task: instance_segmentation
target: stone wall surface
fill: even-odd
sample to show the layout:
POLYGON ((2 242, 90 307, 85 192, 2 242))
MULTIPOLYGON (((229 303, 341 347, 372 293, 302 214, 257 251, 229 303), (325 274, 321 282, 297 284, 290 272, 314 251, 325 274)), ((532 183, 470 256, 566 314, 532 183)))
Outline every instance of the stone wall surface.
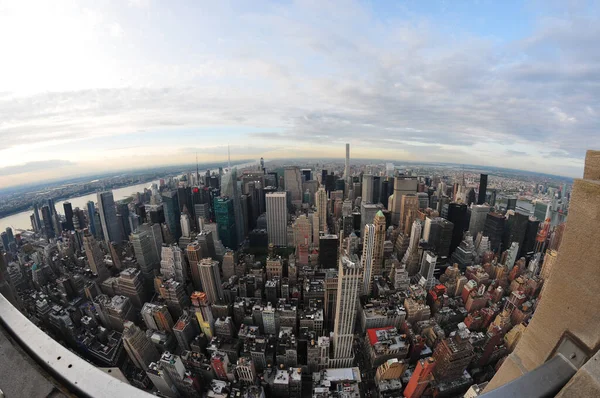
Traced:
POLYGON ((514 351, 505 361, 485 390, 490 391, 514 379, 544 363, 551 357, 565 333, 571 334, 574 338, 591 357, 600 347, 600 313, 598 305, 598 288, 600 284, 600 151, 587 151, 584 178, 574 181, 566 227, 554 269, 546 284, 540 303, 531 321, 514 351))

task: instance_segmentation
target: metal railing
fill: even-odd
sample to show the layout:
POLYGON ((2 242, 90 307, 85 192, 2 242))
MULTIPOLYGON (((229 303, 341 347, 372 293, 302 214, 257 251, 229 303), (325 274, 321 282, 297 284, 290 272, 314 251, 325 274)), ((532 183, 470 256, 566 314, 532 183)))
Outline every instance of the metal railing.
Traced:
POLYGON ((47 372, 61 382, 63 387, 78 396, 98 398, 113 398, 117 397, 140 398, 148 398, 152 395, 113 377, 84 360, 61 345, 36 326, 9 302, 4 296, 0 293, 0 322, 13 339, 47 372))
POLYGON ((537 398, 554 397, 568 382, 577 371, 577 367, 563 355, 558 352, 555 356, 540 366, 518 378, 487 393, 480 395, 481 398, 499 398, 518 397, 537 398))

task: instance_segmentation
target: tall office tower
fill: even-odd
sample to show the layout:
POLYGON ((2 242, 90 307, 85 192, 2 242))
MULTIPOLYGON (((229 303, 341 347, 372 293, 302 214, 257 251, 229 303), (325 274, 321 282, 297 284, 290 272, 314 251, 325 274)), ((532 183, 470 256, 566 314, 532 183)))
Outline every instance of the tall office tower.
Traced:
POLYGON ((362 178, 362 203, 368 204, 373 202, 374 186, 374 182, 373 175, 369 174, 365 174, 362 178))
POLYGON ((422 226, 421 221, 415 220, 412 225, 408 249, 407 250, 402 260, 402 262, 405 266, 409 276, 413 276, 418 272, 419 260, 419 242, 421 238, 422 226))
POLYGON ((215 304, 223 300, 224 297, 219 269, 219 262, 210 258, 203 258, 200 263, 200 273, 202 284, 204 291, 207 295, 208 300, 211 304, 215 304))
POLYGON ((190 344, 194 338, 197 334, 198 324, 194 319, 192 314, 191 316, 186 310, 180 317, 173 327, 173 334, 174 334, 179 346, 183 350, 191 350, 190 344))
POLYGON ((294 237, 294 247, 298 247, 300 245, 305 245, 310 246, 312 243, 312 228, 309 219, 302 213, 295 221, 293 225, 294 237))
POLYGON ((157 277, 155 280, 156 290, 160 296, 166 303, 169 309, 170 313, 177 317, 181 316, 183 310, 190 305, 189 297, 185 289, 185 285, 173 279, 164 279, 164 277, 157 277))
POLYGON ((391 182, 386 179, 387 180, 385 180, 381 182, 380 196, 380 203, 383 205, 384 209, 388 209, 389 202, 389 198, 392 192, 391 186, 391 182))
POLYGON ((187 274, 185 262, 182 251, 177 245, 173 245, 169 246, 162 246, 160 269, 162 275, 167 279, 171 278, 185 285, 187 281, 187 274))
POLYGON ((463 239, 463 234, 468 228, 469 223, 467 211, 468 208, 466 204, 462 203, 450 203, 448 207, 448 220, 454 224, 451 241, 449 253, 453 253, 460 244, 463 239))
POLYGON ((380 205, 372 204, 365 204, 363 201, 360 206, 361 210, 361 222, 360 231, 364 231, 365 225, 372 223, 375 218, 375 216, 381 209, 380 205))
POLYGON ((17 292, 13 284, 8 270, 5 261, 4 256, 0 251, 0 294, 4 296, 13 306, 20 310, 21 308, 21 303, 17 292))
POLYGON ((423 256, 419 273, 421 277, 425 279, 426 281, 424 286, 427 292, 435 286, 436 282, 434 275, 435 268, 437 260, 437 256, 431 251, 426 251, 423 256))
POLYGON ((236 226, 236 220, 234 212, 234 204, 232 198, 222 197, 214 198, 214 208, 219 238, 225 247, 236 249, 238 245, 236 226))
POLYGON ((149 303, 145 303, 141 311, 142 318, 148 329, 158 330, 162 331, 171 332, 174 322, 170 313, 169 312, 167 305, 161 304, 149 303))
POLYGON ((406 234, 412 226, 412 222, 416 219, 417 213, 419 209, 419 197, 415 194, 406 194, 401 197, 400 203, 400 214, 401 214, 399 226, 406 234))
POLYGON ((100 219, 105 241, 109 244, 111 242, 122 243, 123 238, 117 217, 115 204, 112 191, 105 192, 97 193, 98 210, 99 208, 100 219))
POLYGON ((373 224, 366 224, 364 231, 364 236, 363 251, 361 261, 364 275, 363 290, 363 294, 371 295, 374 276, 381 276, 383 257, 383 253, 386 230, 386 224, 385 217, 380 209, 376 215, 373 224))
POLYGON ((330 234, 326 234, 319 237, 319 263, 322 268, 335 268, 338 263, 339 240, 338 235, 330 234))
POLYGON ((519 257, 530 256, 534 253, 536 242, 537 233, 539 229, 540 225, 540 221, 532 216, 528 218, 528 220, 523 245, 520 249, 519 257))
POLYGON ((380 204, 381 202, 381 177, 379 176, 374 176, 373 179, 373 203, 380 204))
POLYGON ((478 196, 477 204, 481 205, 485 203, 486 202, 487 188, 487 183, 488 175, 486 174, 481 174, 480 176, 480 180, 478 196))
POLYGON ((526 215, 511 210, 506 212, 507 218, 505 222, 504 234, 502 244, 502 249, 508 249, 514 241, 519 245, 520 249, 523 245, 523 244, 527 230, 527 226, 530 218, 526 215))
POLYGON ((103 324, 107 328, 116 330, 122 332, 124 328, 124 322, 128 321, 132 321, 136 318, 135 310, 132 306, 130 301, 127 297, 120 295, 116 295, 111 298, 104 294, 100 294, 94 298, 94 305, 103 324))
POLYGON ((53 215, 57 214, 57 212, 55 206, 54 199, 50 198, 51 199, 47 199, 47 205, 49 208, 52 216, 53 215))
POLYGON ((96 225, 95 220, 95 215, 96 211, 95 209, 95 205, 93 201, 88 201, 86 205, 87 213, 87 217, 90 233, 96 237, 98 236, 97 231, 98 226, 96 225))
POLYGON ((291 200, 293 205, 300 206, 302 202, 302 178, 301 173, 299 168, 295 166, 291 167, 286 167, 284 170, 284 183, 286 191, 290 192, 291 200))
POLYGON ((181 236, 180 214, 178 198, 178 192, 173 190, 173 191, 164 192, 161 196, 163 201, 163 207, 165 219, 165 222, 173 239, 177 242, 181 236))
POLYGON ((131 321, 124 322, 124 329, 122 337, 124 348, 133 364, 140 369, 147 370, 150 363, 159 359, 159 354, 153 344, 143 331, 131 321))
POLYGON ((276 246, 283 247, 287 245, 287 196, 286 192, 274 192, 266 195, 266 205, 267 227, 269 242, 276 246))
POLYGON ((64 212, 66 221, 65 222, 65 226, 66 230, 70 231, 74 230, 73 219, 73 210, 72 206, 70 202, 67 201, 63 203, 64 212))
POLYGON ((121 235, 125 241, 127 236, 132 232, 130 227, 129 218, 130 213, 129 208, 127 203, 117 202, 116 204, 117 218, 120 230, 121 230, 121 235))
POLYGON ((420 398, 425 390, 433 379, 433 371, 435 368, 435 360, 431 357, 424 359, 420 359, 417 363, 416 367, 408 383, 405 388, 404 393, 404 398, 420 398))
POLYGON ((201 281, 199 264, 202 258, 202 252, 200 244, 196 241, 191 243, 187 245, 186 250, 187 257, 190 268, 192 281, 195 290, 201 290, 202 286, 201 281))
POLYGON ((180 214, 187 214, 193 227, 194 223, 195 216, 194 212, 194 208, 192 204, 192 190, 190 186, 186 187, 180 187, 177 189, 178 199, 178 205, 180 214))
POLYGON ((55 237, 54 229, 53 224, 53 219, 50 208, 46 205, 41 208, 42 215, 44 234, 45 234, 47 238, 51 238, 55 237))
POLYGON ((349 166, 350 160, 350 144, 346 142, 346 152, 345 165, 344 178, 346 182, 346 186, 347 186, 349 190, 352 184, 350 173, 350 164, 349 166))
POLYGON ((426 217, 425 226, 423 232, 423 239, 427 241, 433 248, 438 257, 448 257, 450 253, 450 246, 452 238, 453 223, 441 217, 432 217, 434 218, 426 217))
POLYGON ((436 366, 433 372, 435 378, 437 382, 455 380, 462 376, 474 355, 473 347, 469 341, 468 336, 463 335, 462 331, 460 331, 452 337, 443 340, 436 346, 432 357, 436 361, 436 366))
POLYGON ((192 293, 191 298, 192 309, 195 313, 199 325, 201 330, 208 338, 212 338, 214 335, 214 317, 212 313, 210 304, 207 297, 206 293, 197 291, 192 293))
POLYGON ((511 270, 512 270, 517 259, 517 256, 519 252, 519 246, 518 242, 512 242, 507 250, 507 254, 506 259, 504 265, 506 265, 510 271, 511 270))
POLYGON ((323 187, 320 187, 315 195, 315 202, 317 210, 319 221, 319 232, 326 232, 327 228, 327 193, 323 187))
POLYGON ((41 230, 43 226, 40 219, 38 204, 36 203, 34 203, 33 210, 34 221, 36 226, 37 231, 41 231, 41 230))
POLYGON ((348 255, 344 253, 340 258, 338 274, 338 281, 335 320, 333 335, 333 357, 330 361, 330 367, 335 368, 344 368, 352 366, 354 358, 352 350, 354 339, 354 332, 358 299, 362 287, 363 279, 363 271, 358 258, 356 255, 348 255))
POLYGON ((109 277, 109 273, 104 263, 104 255, 97 241, 88 231, 84 231, 83 244, 86 255, 91 271, 98 276, 97 280, 99 284, 109 277))
POLYGON ((417 194, 418 181, 416 177, 396 177, 394 183, 394 191, 393 196, 394 198, 392 212, 392 225, 399 225, 401 221, 401 210, 402 196, 408 194, 417 194))
POLYGON ((2 245, 5 251, 8 252, 9 250, 9 246, 10 242, 8 236, 9 235, 5 232, 1 232, 0 234, 2 241, 2 245))
MULTIPOLYGON (((237 168, 234 167, 229 173, 223 175, 221 182, 221 197, 229 197, 232 201, 233 212, 235 223, 234 221, 235 226, 234 230, 236 238, 235 240, 236 246, 228 246, 223 242, 224 245, 233 249, 245 239, 244 232, 244 225, 241 202, 241 193, 238 186, 237 168)), ((221 236, 220 232, 218 236, 221 236)))
POLYGON ((215 245, 213 237, 213 232, 205 229, 199 232, 197 236, 197 240, 201 247, 202 257, 210 257, 215 258, 216 254, 215 245))
POLYGON ((500 253, 502 242, 502 238, 504 230, 505 218, 502 214, 491 212, 487 214, 487 215, 484 227, 483 234, 488 237, 490 242, 491 250, 497 253, 500 253))
POLYGON ((189 238, 191 237, 191 229, 192 229, 189 215, 185 213, 181 214, 180 221, 182 236, 182 237, 189 238))
POLYGON ((486 205, 477 205, 473 204, 470 208, 470 214, 469 231, 472 236, 476 237, 478 233, 483 232, 487 215, 490 211, 490 206, 486 205))
POLYGON ((60 236, 62 232, 62 224, 60 216, 56 213, 52 215, 54 231, 55 236, 60 236))
POLYGON ((159 265, 159 261, 154 243, 146 231, 140 231, 130 234, 130 240, 132 244, 135 256, 140 267, 144 280, 144 285, 148 291, 152 291, 154 282, 155 272, 159 265))
POLYGON ((223 278, 226 282, 230 278, 235 275, 235 268, 237 264, 238 260, 237 253, 233 251, 228 249, 223 256, 222 264, 223 278))
POLYGON ((141 309, 143 305, 149 298, 144 287, 144 281, 140 270, 136 268, 128 268, 120 272, 117 281, 119 294, 129 298, 133 306, 138 309, 141 309))
POLYGON ((143 223, 138 228, 138 232, 145 232, 149 238, 152 244, 152 250, 154 257, 156 260, 156 268, 158 268, 158 264, 160 261, 163 242, 164 244, 161 225, 157 223, 153 224, 143 223))

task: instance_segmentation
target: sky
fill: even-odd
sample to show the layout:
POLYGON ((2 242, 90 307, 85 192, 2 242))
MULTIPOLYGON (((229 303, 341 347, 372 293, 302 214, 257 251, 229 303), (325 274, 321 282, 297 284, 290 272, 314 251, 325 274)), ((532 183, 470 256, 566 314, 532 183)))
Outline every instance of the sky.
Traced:
POLYGON ((586 149, 600 149, 600 17, 598 4, 584 1, 495 1, 491 0, 455 1, 350 1, 344 0, 258 1, 58 0, 52 1, 0 0, 0 186, 9 186, 57 177, 166 164, 194 163, 197 152, 200 162, 226 160, 229 143, 232 160, 253 158, 344 157, 346 141, 351 144, 351 157, 414 161, 448 162, 506 167, 581 178, 586 149))

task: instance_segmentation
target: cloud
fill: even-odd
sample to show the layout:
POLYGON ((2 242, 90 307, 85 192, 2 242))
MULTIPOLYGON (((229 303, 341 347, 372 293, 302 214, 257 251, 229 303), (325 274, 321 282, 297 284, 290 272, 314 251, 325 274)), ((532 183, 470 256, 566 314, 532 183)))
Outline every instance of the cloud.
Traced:
MULTIPOLYGON (((121 37, 108 43, 122 53, 107 65, 120 82, 109 87, 82 84, 78 88, 14 95, 0 94, 0 150, 13 151, 25 141, 38 145, 84 145, 84 140, 102 137, 114 141, 141 130, 149 131, 203 128, 207 126, 234 126, 257 129, 237 138, 241 153, 247 146, 249 155, 259 154, 260 149, 342 144, 351 141, 354 149, 394 149, 433 161, 444 161, 458 153, 475 161, 528 168, 547 169, 556 157, 571 163, 582 160, 589 143, 600 142, 596 105, 600 99, 600 54, 596 43, 600 33, 600 21, 592 13, 584 18, 541 8, 529 34, 508 42, 462 30, 447 36, 441 21, 415 14, 391 14, 385 19, 371 7, 353 1, 329 2, 304 1, 285 5, 258 2, 250 9, 232 8, 221 2, 204 5, 201 10, 173 7, 161 9, 159 4, 133 1, 145 7, 143 19, 128 20, 115 10, 106 11, 102 21, 114 21, 110 31, 121 37), (524 148, 513 150, 481 152, 484 145, 524 148), (518 159, 528 154, 528 161, 518 159)), ((211 145, 220 137, 205 133, 213 141, 202 148, 224 149, 211 145)), ((163 142, 176 144, 167 133, 163 142)), ((181 147, 198 145, 180 141, 181 147)))
POLYGON ((75 163, 65 160, 58 160, 48 160, 29 162, 24 164, 4 167, 0 168, 0 176, 7 176, 20 174, 41 171, 46 171, 52 169, 57 169, 62 167, 75 165, 75 163))

